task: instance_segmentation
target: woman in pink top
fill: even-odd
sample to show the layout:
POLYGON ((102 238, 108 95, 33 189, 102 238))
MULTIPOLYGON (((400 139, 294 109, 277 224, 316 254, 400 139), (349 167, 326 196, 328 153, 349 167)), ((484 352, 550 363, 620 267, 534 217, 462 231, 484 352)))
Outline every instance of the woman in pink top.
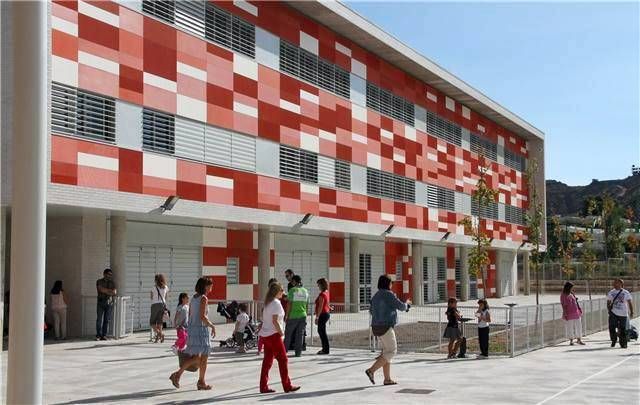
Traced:
POLYGON ((576 339, 578 344, 582 345, 586 344, 581 340, 582 332, 581 318, 582 312, 578 302, 577 298, 573 292, 574 285, 570 282, 566 282, 563 289, 560 299, 563 311, 563 318, 565 321, 565 328, 567 337, 570 341, 570 345, 574 345, 573 340, 576 339))

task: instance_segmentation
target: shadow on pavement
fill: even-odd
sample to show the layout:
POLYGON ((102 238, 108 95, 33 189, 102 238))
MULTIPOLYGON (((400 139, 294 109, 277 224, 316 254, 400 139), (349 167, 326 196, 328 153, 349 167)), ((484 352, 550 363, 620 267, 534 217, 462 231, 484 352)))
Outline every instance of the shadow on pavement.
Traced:
POLYGON ((175 358, 176 356, 172 354, 168 354, 170 355, 157 356, 153 357, 129 358, 114 359, 108 360, 103 360, 102 363, 125 362, 130 361, 149 360, 167 358, 171 358, 171 357, 175 358))
POLYGON ((68 402, 58 403, 54 405, 87 404, 92 404, 110 402, 118 402, 130 400, 143 399, 147 399, 151 397, 159 396, 175 392, 175 389, 164 389, 160 390, 151 390, 132 393, 123 394, 98 397, 83 399, 75 400, 68 402))

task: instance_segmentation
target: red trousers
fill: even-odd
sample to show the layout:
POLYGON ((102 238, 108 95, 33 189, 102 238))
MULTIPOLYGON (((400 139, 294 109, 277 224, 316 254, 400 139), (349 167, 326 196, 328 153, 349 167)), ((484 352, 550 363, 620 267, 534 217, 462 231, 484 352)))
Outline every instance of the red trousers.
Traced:
POLYGON ((260 382, 260 391, 262 392, 268 390, 269 388, 268 384, 269 372, 273 364, 274 357, 277 360, 282 384, 284 391, 287 392, 291 389, 291 382, 288 373, 288 360, 282 337, 277 333, 267 337, 261 337, 264 344, 264 356, 262 364, 260 382))

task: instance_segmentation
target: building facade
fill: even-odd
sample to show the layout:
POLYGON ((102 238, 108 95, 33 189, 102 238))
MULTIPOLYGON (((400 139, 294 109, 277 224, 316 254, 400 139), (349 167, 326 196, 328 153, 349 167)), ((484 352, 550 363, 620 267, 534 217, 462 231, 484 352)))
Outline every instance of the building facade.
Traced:
MULTIPOLYGON (((534 157, 541 168, 534 180, 544 196, 544 134, 362 18, 341 3, 218 1, 81 1, 52 1, 50 8, 50 122, 46 284, 61 278, 75 305, 70 314, 75 334, 93 333, 95 281, 106 266, 114 268, 120 294, 131 296, 136 306, 135 328, 145 328, 154 273, 167 274, 174 304, 179 291, 191 292, 197 276, 206 275, 215 282, 211 300, 259 300, 269 277, 283 278, 284 269, 292 268, 314 292, 317 278, 328 278, 333 302, 355 307, 368 303, 381 273, 393 275, 395 293, 418 303, 437 302, 454 295, 462 299, 517 294, 517 257, 527 257, 525 213, 529 207, 529 188, 524 170, 534 157), (492 239, 491 263, 486 286, 468 274, 466 255, 472 240, 457 223, 466 216, 475 216, 492 239), (488 166, 487 183, 500 194, 490 207, 477 207, 471 199, 482 165, 488 166), (159 208, 170 195, 181 198, 170 211, 159 208)), ((3 207, 11 206, 8 159, 12 135, 3 136, 3 207)))

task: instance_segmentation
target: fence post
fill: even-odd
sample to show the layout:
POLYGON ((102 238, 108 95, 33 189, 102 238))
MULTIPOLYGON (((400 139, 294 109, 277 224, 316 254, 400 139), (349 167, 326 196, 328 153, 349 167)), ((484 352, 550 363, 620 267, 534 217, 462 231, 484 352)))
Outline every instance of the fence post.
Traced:
POLYGON ((530 351, 530 337, 529 318, 529 308, 527 305, 525 314, 526 316, 526 335, 527 351, 530 351))
POLYGON ((543 312, 536 309, 537 314, 536 317, 536 322, 539 322, 540 326, 541 348, 545 348, 544 331, 544 321, 543 312))
POLYGON ((316 316, 312 313, 310 313, 310 345, 313 346, 314 340, 314 333, 313 335, 314 327, 314 316, 316 316))
POLYGON ((442 330, 442 312, 440 307, 436 307, 438 311, 438 328, 439 331, 438 338, 439 336, 438 352, 441 350, 442 344, 442 339, 443 335, 442 330))
POLYGON ((552 343, 554 343, 554 345, 556 340, 556 336, 555 313, 555 305, 553 305, 552 308, 552 316, 553 334, 553 339, 552 343))
POLYGON ((515 329, 514 308, 515 304, 510 306, 510 311, 511 333, 511 357, 513 358, 515 354, 515 329))

